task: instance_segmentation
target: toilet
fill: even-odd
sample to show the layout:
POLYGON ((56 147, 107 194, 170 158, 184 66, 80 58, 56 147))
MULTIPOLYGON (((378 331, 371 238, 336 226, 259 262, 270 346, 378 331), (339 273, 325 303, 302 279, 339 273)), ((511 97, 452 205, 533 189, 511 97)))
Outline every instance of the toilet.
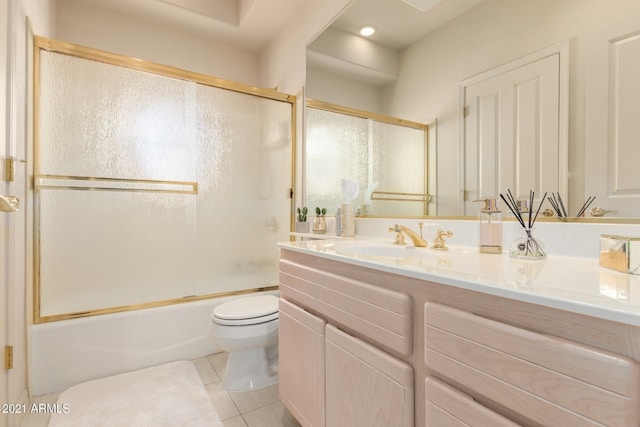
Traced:
POLYGON ((262 388, 278 382, 278 298, 273 295, 260 295, 254 296, 237 298, 221 304, 214 308, 209 326, 209 334, 214 343, 223 350, 228 352, 228 359, 222 381, 222 388, 229 391, 247 391, 262 388))

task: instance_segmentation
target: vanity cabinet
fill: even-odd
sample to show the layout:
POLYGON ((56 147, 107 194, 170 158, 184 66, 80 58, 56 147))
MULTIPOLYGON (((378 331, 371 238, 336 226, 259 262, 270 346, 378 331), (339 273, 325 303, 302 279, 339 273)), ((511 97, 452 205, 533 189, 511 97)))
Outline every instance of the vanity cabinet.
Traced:
MULTIPOLYGON (((568 340, 536 333, 439 304, 427 302, 424 307, 425 329, 425 363, 432 371, 431 375, 455 384, 480 403, 484 401, 495 408, 506 408, 504 414, 524 425, 567 426, 638 426, 640 422, 638 400, 640 389, 640 370, 637 362, 616 354, 577 344, 568 340)), ((433 397, 443 394, 436 379, 430 384, 431 376, 426 383, 426 418, 428 426, 439 426, 440 410, 444 410, 433 397)), ((466 410, 447 410, 451 415, 465 414, 466 410)))
POLYGON ((284 395, 283 402, 303 425, 332 427, 407 426, 431 427, 454 426, 491 427, 534 426, 589 426, 640 427, 640 329, 637 325, 466 288, 293 250, 282 250, 280 264, 280 291, 285 309, 280 328, 281 351, 280 355, 281 391, 284 395), (301 316, 314 320, 310 340, 316 343, 310 353, 301 347, 308 345, 286 326, 288 308, 295 308, 301 316), (323 388, 324 398, 318 423, 307 423, 312 417, 300 413, 305 394, 317 393, 318 387, 323 388), (314 360, 315 368, 309 372, 322 372, 323 380, 306 381, 309 368, 290 360, 296 357, 314 360), (300 388, 291 388, 289 375, 298 378, 300 388))
POLYGON ((407 295, 328 273, 302 264, 280 260, 280 325, 279 329, 280 367, 280 396, 283 403, 303 426, 325 427, 412 427, 414 423, 414 378, 412 366, 384 350, 390 348, 400 353, 410 354, 412 350, 412 300, 407 295))

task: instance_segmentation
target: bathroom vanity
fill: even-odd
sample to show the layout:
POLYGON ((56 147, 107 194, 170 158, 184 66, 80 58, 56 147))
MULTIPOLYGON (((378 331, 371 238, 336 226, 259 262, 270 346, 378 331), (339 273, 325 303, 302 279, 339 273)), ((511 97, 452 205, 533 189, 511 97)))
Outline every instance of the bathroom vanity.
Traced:
POLYGON ((388 241, 353 240, 349 241, 305 241, 280 244, 280 399, 303 426, 432 426, 455 425, 488 426, 542 425, 549 426, 639 426, 640 420, 640 278, 599 267, 597 260, 559 256, 542 261, 514 260, 507 255, 479 254, 475 248, 452 248, 447 251, 393 245, 388 241))

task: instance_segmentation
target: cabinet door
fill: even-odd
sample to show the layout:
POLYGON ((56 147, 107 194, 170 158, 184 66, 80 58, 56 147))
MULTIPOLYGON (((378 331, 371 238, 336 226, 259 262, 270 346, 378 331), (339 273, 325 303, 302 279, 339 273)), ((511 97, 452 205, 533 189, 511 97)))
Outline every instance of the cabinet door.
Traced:
POLYGON ((324 413, 325 405, 324 380, 325 370, 325 339, 324 335, 325 321, 280 298, 279 309, 279 390, 280 398, 283 403, 304 427, 323 427, 325 423, 324 413))
POLYGON ((357 427, 412 427, 414 418, 413 409, 414 402, 413 394, 413 370, 410 366, 366 343, 342 332, 332 325, 326 325, 326 427, 340 427, 344 426, 357 427))

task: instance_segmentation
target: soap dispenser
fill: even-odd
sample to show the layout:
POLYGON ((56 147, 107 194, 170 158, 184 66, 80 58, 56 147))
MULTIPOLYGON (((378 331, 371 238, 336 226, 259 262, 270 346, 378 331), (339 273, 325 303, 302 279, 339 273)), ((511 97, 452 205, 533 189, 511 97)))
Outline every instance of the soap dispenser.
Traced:
POLYGON ((485 198, 474 202, 483 202, 484 204, 482 209, 478 215, 480 225, 479 242, 478 246, 481 253, 485 253, 502 254, 502 212, 498 210, 495 198, 485 198))

